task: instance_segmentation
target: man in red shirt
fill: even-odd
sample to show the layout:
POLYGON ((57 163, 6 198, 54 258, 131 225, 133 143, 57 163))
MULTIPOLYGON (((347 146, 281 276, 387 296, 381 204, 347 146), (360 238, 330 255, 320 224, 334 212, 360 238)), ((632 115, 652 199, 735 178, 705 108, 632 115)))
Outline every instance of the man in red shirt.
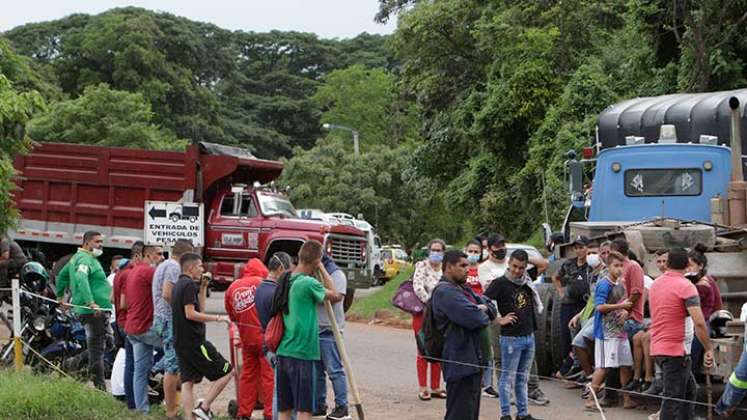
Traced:
POLYGON ((268 276, 268 270, 261 260, 253 258, 245 266, 242 278, 233 282, 225 294, 225 307, 230 319, 238 325, 242 346, 242 371, 238 390, 239 400, 238 419, 250 419, 257 400, 258 394, 264 408, 263 413, 265 420, 272 419, 272 402, 274 382, 274 371, 265 358, 262 349, 263 340, 262 333, 262 328, 255 303, 256 292, 262 280, 268 276))
POLYGON ((128 339, 125 330, 125 326, 127 315, 127 309, 121 305, 127 279, 134 266, 142 260, 142 253, 144 245, 143 241, 137 241, 132 245, 129 263, 116 274, 113 283, 113 301, 116 313, 116 320, 117 332, 123 340, 125 349, 125 374, 124 381, 126 400, 129 409, 135 410, 135 403, 133 389, 134 361, 134 355, 132 345, 128 339))
POLYGON ((163 252, 161 246, 145 246, 143 250, 143 260, 136 264, 128 276, 124 296, 124 301, 120 304, 128 310, 124 329, 133 347, 134 365, 133 391, 137 410, 145 413, 149 412, 148 389, 148 376, 153 363, 153 349, 162 345, 156 333, 152 328, 153 316, 152 282, 155 268, 163 259, 163 252))
POLYGON ((634 304, 628 314, 628 318, 625 324, 625 330, 629 338, 632 337, 641 330, 643 329, 644 295, 644 273, 641 267, 637 262, 633 261, 628 258, 629 252, 629 244, 625 239, 619 238, 611 242, 610 250, 618 252, 625 257, 623 276, 623 286, 625 287, 628 301, 634 304))
POLYGON ((689 262, 687 253, 682 247, 669 250, 667 262, 668 270, 654 282, 649 292, 649 305, 653 321, 650 327, 651 335, 651 353, 661 367, 663 378, 663 396, 660 413, 661 420, 693 418, 693 405, 678 400, 695 400, 695 384, 691 372, 691 362, 690 353, 693 325, 695 334, 704 345, 704 365, 709 368, 713 363, 713 352, 704 318, 701 309, 697 290, 693 284, 684 277, 689 262))

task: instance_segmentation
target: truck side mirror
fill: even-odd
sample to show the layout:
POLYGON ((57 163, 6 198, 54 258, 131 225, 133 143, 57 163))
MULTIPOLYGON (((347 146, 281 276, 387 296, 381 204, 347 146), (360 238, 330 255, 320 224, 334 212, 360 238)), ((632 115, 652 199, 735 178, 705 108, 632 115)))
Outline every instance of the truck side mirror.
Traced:
POLYGON ((569 176, 569 191, 571 200, 574 206, 579 207, 584 206, 583 181, 583 164, 577 160, 575 153, 569 153, 569 160, 565 161, 569 176))

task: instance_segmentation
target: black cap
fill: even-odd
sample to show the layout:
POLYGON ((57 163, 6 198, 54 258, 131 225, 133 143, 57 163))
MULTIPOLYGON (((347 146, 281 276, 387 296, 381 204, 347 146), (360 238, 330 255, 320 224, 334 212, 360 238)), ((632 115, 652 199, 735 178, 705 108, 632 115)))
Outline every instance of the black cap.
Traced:
POLYGON ((505 244, 506 242, 505 238, 502 235, 498 234, 493 234, 488 237, 487 241, 488 247, 505 244))
POLYGON ((591 241, 587 236, 581 235, 579 235, 574 238, 573 245, 579 245, 587 247, 591 242, 591 241))

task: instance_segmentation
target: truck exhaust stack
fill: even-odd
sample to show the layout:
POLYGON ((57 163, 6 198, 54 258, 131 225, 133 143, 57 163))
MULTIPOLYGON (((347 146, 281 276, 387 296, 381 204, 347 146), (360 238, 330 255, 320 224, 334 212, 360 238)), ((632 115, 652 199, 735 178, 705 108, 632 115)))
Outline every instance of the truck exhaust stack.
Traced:
POLYGON ((731 181, 728 186, 728 196, 729 224, 736 227, 745 225, 747 214, 746 200, 747 184, 744 180, 740 127, 740 102, 738 98, 734 96, 729 99, 729 104, 731 111, 731 139, 730 143, 731 149, 732 171, 731 181))

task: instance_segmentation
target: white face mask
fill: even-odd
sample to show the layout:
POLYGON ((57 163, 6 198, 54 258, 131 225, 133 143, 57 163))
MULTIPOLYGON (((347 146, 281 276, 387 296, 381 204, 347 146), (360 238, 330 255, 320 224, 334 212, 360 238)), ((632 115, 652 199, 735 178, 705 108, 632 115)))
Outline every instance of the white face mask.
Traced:
POLYGON ((101 256, 103 254, 103 250, 98 248, 93 248, 92 251, 91 250, 93 256, 97 258, 101 256))
POLYGON ((586 256, 586 261, 589 266, 593 269, 595 269, 600 266, 601 262, 601 259, 598 254, 590 254, 586 256))
POLYGON ((489 253, 487 249, 483 249, 482 254, 482 260, 487 260, 489 256, 489 253))

